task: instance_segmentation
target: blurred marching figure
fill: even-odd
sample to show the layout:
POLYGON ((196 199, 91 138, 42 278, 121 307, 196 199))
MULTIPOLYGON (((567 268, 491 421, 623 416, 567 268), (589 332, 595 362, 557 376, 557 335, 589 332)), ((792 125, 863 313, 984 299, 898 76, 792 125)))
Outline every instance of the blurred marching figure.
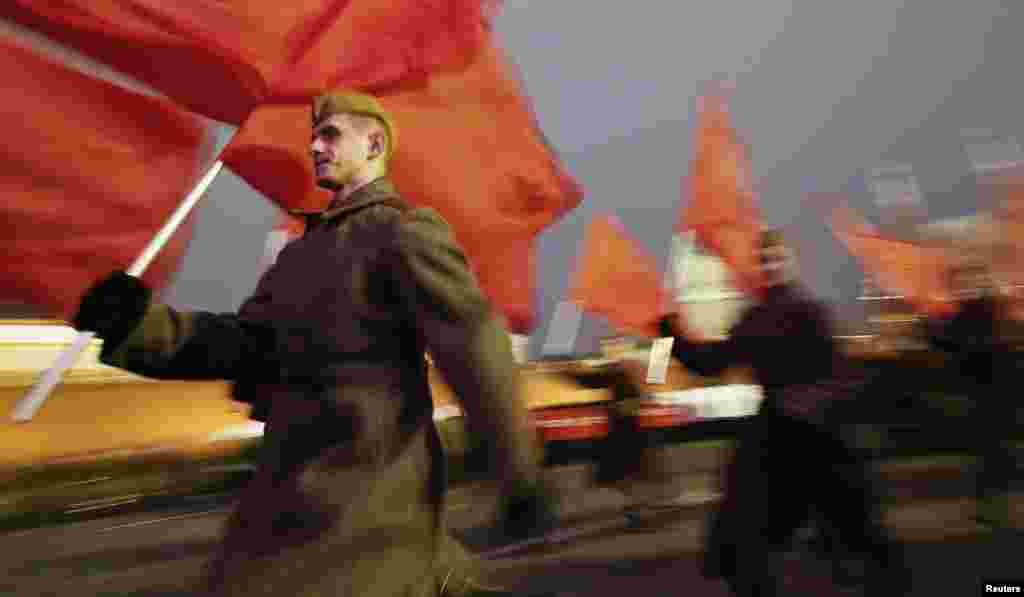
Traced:
POLYGON ((815 525, 838 537, 845 548, 869 556, 877 572, 901 569, 880 527, 864 464, 833 423, 836 404, 853 397, 860 382, 848 369, 834 339, 834 330, 825 308, 796 283, 795 257, 778 232, 764 229, 751 164, 751 149, 733 126, 728 104, 732 86, 715 84, 700 97, 694 156, 683 187, 683 205, 677 230, 693 230, 697 241, 729 265, 734 283, 748 295, 750 304, 722 341, 698 338, 681 313, 660 320, 660 335, 674 337, 672 352, 689 370, 710 376, 736 365, 750 366, 764 397, 758 412, 741 430, 735 456, 723 475, 725 498, 707 533, 703 569, 705 576, 725 579, 736 595, 777 595, 782 553, 799 527, 816 517, 815 525))
POLYGON ((1018 428, 1020 404, 1016 397, 1016 380, 1024 368, 1024 318, 1021 314, 1024 301, 1018 276, 1014 276, 1014 247, 1000 231, 1005 231, 1007 222, 999 222, 995 228, 978 230, 969 246, 961 246, 963 259, 950 269, 949 278, 957 307, 955 313, 942 317, 932 317, 926 323, 929 341, 934 346, 951 354, 955 361, 965 394, 972 399, 971 420, 968 431, 976 457, 976 522, 993 527, 1004 527, 1010 525, 1008 493, 1018 470, 1011 440, 1018 428))
POLYGON ((703 572, 709 578, 724 578, 738 597, 778 595, 782 552, 796 531, 811 515, 812 508, 827 520, 846 548, 865 556, 871 569, 867 579, 869 594, 901 594, 907 578, 895 546, 884 536, 864 461, 840 436, 833 423, 835 405, 854 396, 861 381, 849 371, 833 336, 833 328, 825 308, 794 281, 794 255, 777 230, 762 231, 759 252, 761 283, 755 304, 746 311, 724 341, 696 342, 687 337, 687 324, 677 315, 661 320, 661 335, 675 337, 672 354, 694 372, 710 376, 740 362, 751 366, 765 396, 759 411, 741 432, 734 458, 724 476, 725 499, 706 537, 703 572))
POLYGON ((930 345, 950 353, 957 364, 964 393, 973 398, 971 440, 978 457, 976 519, 983 524, 1005 526, 1009 514, 1006 494, 1016 467, 1010 439, 1017 428, 1018 408, 1006 390, 1020 365, 1020 351, 1024 346, 1024 316, 1021 297, 1024 211, 1024 181, 1018 164, 978 173, 979 186, 993 210, 986 216, 973 218, 975 224, 950 238, 941 232, 929 242, 909 243, 882 237, 848 206, 835 206, 828 218, 836 235, 890 291, 900 295, 925 316, 925 329, 930 345))

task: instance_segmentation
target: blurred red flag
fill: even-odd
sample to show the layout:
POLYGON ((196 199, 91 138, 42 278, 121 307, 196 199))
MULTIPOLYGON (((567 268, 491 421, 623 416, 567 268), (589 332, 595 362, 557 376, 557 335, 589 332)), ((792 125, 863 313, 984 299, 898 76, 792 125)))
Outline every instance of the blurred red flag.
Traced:
POLYGON ((589 223, 569 293, 569 299, 578 302, 583 309, 600 314, 621 330, 651 337, 660 336, 658 321, 669 312, 669 297, 662 283, 654 257, 645 252, 639 244, 629 236, 619 220, 613 216, 598 216, 589 223))
POLYGON ((748 152, 731 123, 725 90, 719 86, 711 89, 699 98, 698 104, 695 149, 689 176, 683 179, 682 194, 689 197, 689 206, 680 212, 679 231, 694 230, 698 241, 725 261, 732 271, 739 287, 752 292, 761 287, 758 254, 761 220, 753 187, 750 162, 748 152))
MULTIPOLYGON (((393 117, 400 139, 390 168, 391 176, 402 195, 412 203, 437 209, 453 227, 468 256, 484 290, 506 316, 512 331, 525 334, 534 326, 534 239, 540 232, 582 201, 581 186, 567 173, 537 126, 530 102, 509 59, 488 32, 488 40, 464 71, 436 74, 418 84, 379 90, 375 93, 393 117)), ((288 208, 323 209, 330 197, 315 186, 309 152, 309 107, 283 104, 261 106, 224 153, 227 166, 277 203, 288 208)))
MULTIPOLYGON (((324 209, 333 195, 315 184, 309 145, 310 133, 310 106, 294 104, 263 104, 255 109, 224 150, 222 158, 227 166, 250 185, 285 210, 316 211, 324 209)), ((404 131, 399 129, 402 145, 406 143, 404 131)))
POLYGON ((830 198, 831 206, 822 205, 824 198, 820 194, 811 196, 812 201, 816 201, 815 210, 825 210, 828 224, 835 235, 875 278, 880 287, 889 292, 903 296, 906 301, 922 312, 932 315, 943 315, 955 309, 947 279, 950 263, 948 257, 942 249, 881 237, 865 219, 844 203, 835 204, 835 197, 830 198))
POLYGON ((206 0, 11 0, 0 4, 0 21, 5 19, 45 35, 140 80, 189 109, 222 121, 239 125, 259 102, 284 96, 306 97, 327 87, 342 85, 357 88, 391 84, 467 63, 482 40, 481 20, 489 17, 479 0, 228 0, 213 2, 206 0))
MULTIPOLYGON (((30 50, 3 40, 0 44, 0 70, 5 76, 0 91, 0 158, 5 166, 0 171, 0 236, 5 239, 0 249, 0 299, 44 308, 53 317, 66 318, 76 307, 80 295, 95 279, 132 263, 212 160, 212 140, 200 119, 162 100, 139 95, 45 59, 30 50)), ((185 250, 191 227, 185 224, 143 277, 152 287, 161 288, 173 274, 185 250)))

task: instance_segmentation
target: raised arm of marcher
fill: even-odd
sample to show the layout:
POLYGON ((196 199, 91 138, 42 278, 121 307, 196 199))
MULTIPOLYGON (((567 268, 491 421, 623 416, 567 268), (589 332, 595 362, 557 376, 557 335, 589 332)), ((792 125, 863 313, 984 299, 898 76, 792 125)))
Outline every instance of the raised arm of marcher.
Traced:
POLYGON ((676 317, 664 317, 660 322, 660 332, 663 337, 673 337, 672 355, 686 367, 699 375, 708 376, 716 375, 727 369, 744 361, 742 350, 742 337, 738 337, 736 328, 732 331, 727 339, 702 342, 695 342, 689 339, 676 323, 676 317))
POLYGON ((142 319, 125 340, 116 345, 104 346, 101 356, 101 362, 149 377, 164 379, 235 379, 254 364, 253 358, 258 353, 267 354, 267 348, 273 345, 272 332, 267 328, 245 322, 233 313, 218 314, 200 311, 179 311, 162 304, 151 304, 142 319))
POLYGON ((116 271, 95 283, 82 297, 72 323, 78 330, 94 332, 103 342, 100 358, 101 362, 147 376, 166 379, 211 379, 232 378, 242 369, 246 354, 263 355, 266 351, 266 343, 273 338, 269 330, 241 322, 236 315, 199 312, 179 312, 165 305, 152 303, 152 291, 141 280, 122 271, 116 271))

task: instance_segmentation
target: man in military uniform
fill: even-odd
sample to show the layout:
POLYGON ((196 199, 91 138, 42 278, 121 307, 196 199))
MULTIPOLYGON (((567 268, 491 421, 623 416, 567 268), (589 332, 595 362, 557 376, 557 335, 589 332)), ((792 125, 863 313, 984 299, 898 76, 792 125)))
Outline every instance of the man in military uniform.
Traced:
POLYGON ((507 531, 529 533, 550 520, 549 501, 539 482, 540 451, 520 394, 520 382, 503 321, 482 293, 448 224, 436 211, 408 207, 385 175, 397 141, 392 121, 373 97, 339 90, 314 100, 311 150, 318 184, 335 193, 326 211, 310 216, 305 234, 285 247, 236 315, 181 311, 150 301, 150 291, 134 277, 118 272, 98 283, 84 297, 74 322, 77 329, 95 331, 104 340, 101 361, 148 376, 166 379, 226 379, 234 381, 235 397, 252 404, 254 416, 266 421, 263 456, 256 475, 227 522, 223 544, 209 567, 205 590, 223 596, 294 595, 382 597, 496 594, 479 583, 475 561, 446 533, 444 521, 444 457, 432 417, 432 405, 424 356, 428 350, 465 408, 472 433, 485 440, 501 485, 500 521, 507 531))
POLYGON ((765 396, 758 412, 741 432, 735 457, 725 473, 725 500, 709 532, 704 562, 705 576, 726 579, 736 596, 776 596, 780 588, 781 556, 797 528, 809 518, 812 506, 833 524, 845 546, 859 554, 868 555, 875 565, 871 578, 889 594, 903 594, 895 583, 905 583, 901 564, 881 529, 862 462, 827 423, 827 403, 848 394, 839 382, 843 364, 825 307, 811 297, 794 282, 794 258, 779 232, 768 230, 762 234, 760 254, 764 285, 759 301, 747 310, 723 341, 695 342, 688 340, 681 323, 670 317, 662 321, 662 335, 675 337, 672 354, 691 370, 703 375, 714 375, 733 365, 749 365, 765 396))

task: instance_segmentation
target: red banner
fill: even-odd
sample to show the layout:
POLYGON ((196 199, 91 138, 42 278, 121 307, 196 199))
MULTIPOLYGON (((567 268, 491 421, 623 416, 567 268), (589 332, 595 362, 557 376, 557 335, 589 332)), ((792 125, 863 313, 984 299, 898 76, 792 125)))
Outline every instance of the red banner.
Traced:
POLYGON ((688 177, 683 179, 683 198, 689 197, 688 208, 680 211, 679 231, 694 230, 698 241, 726 262, 732 271, 739 287, 755 292, 760 286, 760 273, 758 251, 761 228, 761 219, 753 186, 749 153, 732 125, 724 90, 713 90, 700 98, 698 109, 695 154, 688 177))
POLYGON ((586 233, 582 250, 569 293, 570 300, 579 302, 584 309, 602 315, 619 329, 650 337, 659 337, 658 322, 670 310, 667 293, 662 284, 655 259, 630 238, 619 221, 611 216, 600 216, 591 221, 586 233))
MULTIPOLYGON (((95 280, 116 269, 125 269, 140 253, 213 159, 201 120, 167 102, 138 95, 51 62, 22 47, 0 41, 0 69, 4 74, 0 105, 0 160, 5 165, 0 171, 0 236, 4 239, 0 253, 0 299, 41 307, 55 317, 66 318, 76 308, 80 295, 95 280)), ((161 288, 177 268, 190 236, 190 225, 184 225, 147 271, 144 278, 152 287, 161 288)))
POLYGON ((268 99, 297 96, 304 101, 311 95, 333 86, 365 88, 394 84, 466 64, 483 41, 485 17, 480 0, 224 0, 215 2, 203 0, 9 0, 0 5, 0 17, 43 34, 142 81, 191 110, 222 121, 240 124, 257 104, 268 99))
POLYGON ((868 222, 845 204, 840 204, 829 211, 828 224, 835 235, 875 278, 879 286, 892 293, 903 296, 905 300, 923 312, 936 315, 947 314, 955 308, 948 282, 950 260, 943 250, 909 242, 885 238, 877 234, 868 222))

